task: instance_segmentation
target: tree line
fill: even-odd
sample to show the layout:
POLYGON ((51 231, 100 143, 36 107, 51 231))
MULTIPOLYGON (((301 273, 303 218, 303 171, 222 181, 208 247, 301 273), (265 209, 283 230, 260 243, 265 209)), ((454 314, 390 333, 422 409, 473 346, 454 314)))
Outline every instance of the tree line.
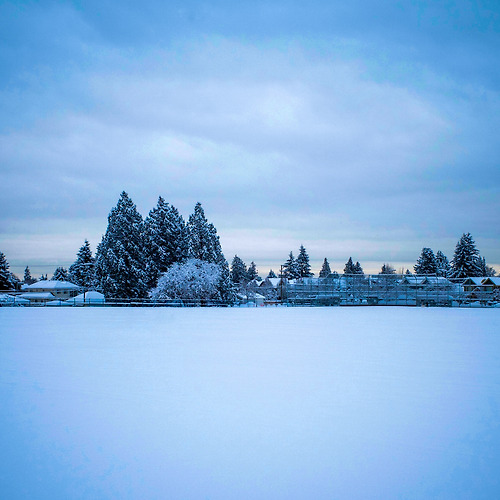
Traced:
MULTIPOLYGON (((220 240, 214 225, 208 222, 201 204, 197 203, 187 222, 175 207, 167 202, 160 196, 156 205, 144 220, 127 192, 123 191, 116 206, 109 212, 107 229, 93 256, 87 239, 76 254, 76 261, 67 269, 58 266, 51 279, 72 282, 87 290, 96 289, 102 291, 109 298, 143 298, 149 295, 160 298, 175 298, 187 295, 191 298, 207 297, 222 300, 230 300, 236 291, 245 292, 261 281, 254 261, 248 267, 240 257, 235 255, 229 267, 222 251, 220 240)), ((470 233, 464 233, 457 244, 451 261, 439 250, 435 255, 431 248, 424 247, 413 269, 416 275, 432 275, 450 278, 465 278, 471 276, 495 276, 495 271, 480 254, 470 233)), ((314 276, 306 248, 301 244, 296 258, 291 251, 277 273, 271 269, 266 278, 300 279, 314 276)), ((0 290, 19 289, 20 281, 9 270, 9 265, 4 254, 0 252, 0 290)), ((348 275, 363 275, 364 271, 360 263, 349 257, 342 272, 348 275)), ((318 277, 324 278, 337 273, 331 270, 329 260, 325 257, 318 277)), ((389 263, 384 263, 379 274, 396 274, 395 269, 389 263)), ((27 265, 23 281, 27 285, 36 282, 27 265)), ((40 280, 48 279, 48 275, 41 275, 40 280)))

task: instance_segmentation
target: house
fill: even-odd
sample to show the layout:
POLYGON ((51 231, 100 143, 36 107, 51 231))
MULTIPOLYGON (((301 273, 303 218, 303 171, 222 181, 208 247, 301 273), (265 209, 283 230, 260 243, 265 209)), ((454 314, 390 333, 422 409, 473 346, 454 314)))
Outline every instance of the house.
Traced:
POLYGON ((408 288, 409 289, 414 290, 418 290, 424 288, 427 282, 425 281, 429 278, 425 276, 405 276, 399 283, 400 286, 403 286, 408 288))
POLYGON ((482 283, 484 279, 483 277, 467 277, 462 283, 462 287, 464 292, 467 292, 482 291, 482 283))
POLYGON ((43 280, 30 285, 25 285, 21 288, 24 293, 20 295, 21 298, 29 300, 32 303, 44 303, 55 300, 67 300, 77 295, 80 289, 80 287, 72 283, 64 281, 48 280, 43 280))
POLYGON ((493 292, 499 290, 500 290, 500 277, 488 277, 483 279, 481 283, 482 285, 482 290, 486 292, 493 292))

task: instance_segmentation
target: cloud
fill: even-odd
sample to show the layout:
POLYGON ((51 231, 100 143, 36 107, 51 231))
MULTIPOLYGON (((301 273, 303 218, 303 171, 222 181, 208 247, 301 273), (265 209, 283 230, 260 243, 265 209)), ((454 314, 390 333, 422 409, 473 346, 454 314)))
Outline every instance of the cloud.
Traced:
MULTIPOLYGON (((383 78, 349 40, 334 39, 318 45, 272 40, 246 42, 214 35, 178 40, 169 46, 119 50, 96 41, 86 49, 96 56, 92 64, 67 68, 64 73, 53 73, 25 89, 15 102, 28 102, 23 123, 4 127, 0 136, 1 179, 6 193, 0 202, 4 235, 0 242, 16 252, 11 227, 41 215, 71 227, 77 219, 80 230, 72 236, 71 245, 78 249, 82 235, 96 244, 105 227, 107 215, 123 189, 128 191, 145 216, 161 193, 187 217, 196 201, 201 201, 218 229, 229 255, 248 247, 267 260, 281 248, 282 254, 303 243, 323 254, 344 252, 351 243, 362 259, 388 254, 399 260, 421 249, 409 247, 425 240, 431 245, 458 238, 463 231, 477 231, 492 241, 499 237, 493 221, 498 205, 498 147, 493 139, 498 126, 498 93, 460 85, 425 67, 425 84, 411 85, 408 72, 404 78, 383 78), (99 230, 94 221, 100 217, 103 225, 99 230), (403 236, 406 244, 397 246, 403 236)), ((0 97, 4 104, 14 93, 7 88, 0 97)), ((389 68, 400 62, 379 62, 389 68)), ((491 258, 500 259, 491 247, 491 258)))

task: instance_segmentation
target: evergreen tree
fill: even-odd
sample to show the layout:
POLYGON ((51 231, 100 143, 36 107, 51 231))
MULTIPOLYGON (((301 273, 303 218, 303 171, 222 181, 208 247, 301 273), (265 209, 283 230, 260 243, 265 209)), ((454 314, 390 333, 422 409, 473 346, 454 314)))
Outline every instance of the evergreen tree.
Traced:
POLYGON ((160 196, 156 207, 150 211, 144 223, 145 227, 147 268, 147 272, 149 277, 149 286, 155 286, 160 275, 168 270, 173 263, 185 261, 188 257, 189 247, 188 234, 188 230, 183 218, 175 207, 169 204, 160 196))
POLYGON ((269 274, 268 272, 267 278, 277 278, 277 276, 275 272, 271 269, 270 268, 269 274))
POLYGON ((258 280, 259 278, 256 266, 256 264, 252 261, 249 266, 247 272, 247 279, 250 281, 254 280, 258 280))
POLYGON ((448 259, 439 249, 436 255, 436 262, 437 270, 436 272, 437 276, 443 277, 447 277, 449 274, 451 269, 450 266, 448 259))
POLYGON ((328 277, 331 273, 330 265, 329 264, 327 258, 325 258, 321 269, 319 275, 320 278, 324 278, 328 277))
POLYGON ((359 262, 360 261, 357 261, 353 268, 353 274, 360 275, 364 275, 364 272, 359 262))
POLYGON ((311 267, 309 263, 309 257, 304 246, 301 244, 299 251, 298 257, 297 257, 296 261, 299 277, 299 278, 310 277, 314 275, 311 271, 311 267))
POLYGON ((344 274, 355 274, 354 265, 351 257, 350 256, 344 268, 344 274))
POLYGON ((51 279, 55 281, 68 281, 69 277, 68 270, 63 267, 57 267, 51 279))
POLYGON ((95 264, 95 260, 92 254, 89 242, 85 239, 84 243, 80 248, 77 254, 77 257, 74 263, 69 267, 69 281, 84 288, 86 290, 88 290, 96 287, 95 264))
POLYGON ((190 217, 187 225, 190 257, 204 261, 217 264, 221 267, 221 277, 219 286, 219 290, 222 300, 229 302, 235 299, 231 281, 229 266, 223 254, 219 237, 216 229, 213 224, 209 223, 206 218, 201 203, 197 202, 194 212, 190 217))
POLYGON ((481 271, 479 261, 479 252, 476 247, 473 239, 470 233, 464 233, 456 245, 454 256, 451 262, 451 267, 450 278, 463 278, 481 276, 481 271))
POLYGON ((24 273, 23 283, 26 285, 30 285, 36 282, 36 279, 32 277, 30 270, 28 266, 26 266, 24 273))
POLYGON ((5 255, 0 251, 0 291, 11 290, 15 289, 16 279, 9 270, 9 264, 6 259, 5 255))
POLYGON ((144 237, 144 226, 142 218, 135 205, 126 192, 122 192, 118 203, 111 211, 108 217, 108 227, 97 249, 95 265, 96 274, 103 292, 107 297, 118 298, 141 298, 147 296, 147 276, 145 270, 146 265, 144 255, 145 250, 144 237))
POLYGON ((42 276, 41 274, 39 281, 47 281, 48 279, 47 274, 44 275, 42 272, 42 276))
POLYGON ((389 264, 385 263, 384 263, 379 274, 383 275, 390 274, 395 274, 396 272, 395 268, 389 264))
POLYGON ((248 282, 248 272, 245 264, 241 258, 235 255, 232 261, 230 274, 231 280, 234 284, 243 284, 248 282))
POLYGON ((496 271, 490 266, 486 264, 484 256, 483 258, 479 258, 479 265, 481 273, 480 275, 484 277, 493 277, 496 275, 496 271))
POLYGON ((190 257, 208 262, 219 263, 224 260, 220 244, 219 237, 213 224, 209 223, 206 218, 201 203, 197 202, 194 212, 189 218, 188 224, 189 246, 189 253, 190 257))
POLYGON ((421 254, 414 267, 414 270, 417 275, 433 275, 437 274, 437 261, 433 251, 429 248, 426 247, 422 249, 421 254))
POLYGON ((298 268, 297 263, 293 255, 293 252, 290 252, 289 257, 285 263, 283 265, 283 277, 289 279, 296 279, 300 277, 298 268))
POLYGON ((222 260, 218 264, 221 271, 220 274, 220 278, 218 286, 218 290, 222 301, 229 303, 234 302, 236 296, 231 282, 230 275, 229 266, 225 258, 222 255, 222 260))

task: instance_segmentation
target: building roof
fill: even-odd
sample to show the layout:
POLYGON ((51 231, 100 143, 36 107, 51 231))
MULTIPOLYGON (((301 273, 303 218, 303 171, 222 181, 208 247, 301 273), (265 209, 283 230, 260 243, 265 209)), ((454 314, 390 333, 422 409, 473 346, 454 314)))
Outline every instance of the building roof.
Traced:
POLYGON ((55 297, 52 293, 48 292, 28 292, 30 293, 25 293, 18 296, 19 297, 24 299, 33 300, 53 300, 56 298, 55 297))
POLYGON ((484 278, 482 282, 483 284, 487 284, 488 282, 493 284, 496 286, 500 286, 500 277, 486 277, 488 278, 484 278))
POLYGON ((95 291, 87 291, 85 294, 83 293, 76 296, 72 298, 67 300, 67 302, 72 303, 83 303, 85 299, 85 303, 105 303, 105 297, 102 293, 95 291))
POLYGON ((472 284, 478 286, 479 286, 483 283, 481 282, 485 279, 482 277, 467 277, 462 283, 462 285, 472 284))
POLYGON ((37 282, 30 285, 23 285, 22 289, 23 291, 40 290, 77 290, 81 288, 77 285, 66 281, 46 280, 42 280, 37 282))

